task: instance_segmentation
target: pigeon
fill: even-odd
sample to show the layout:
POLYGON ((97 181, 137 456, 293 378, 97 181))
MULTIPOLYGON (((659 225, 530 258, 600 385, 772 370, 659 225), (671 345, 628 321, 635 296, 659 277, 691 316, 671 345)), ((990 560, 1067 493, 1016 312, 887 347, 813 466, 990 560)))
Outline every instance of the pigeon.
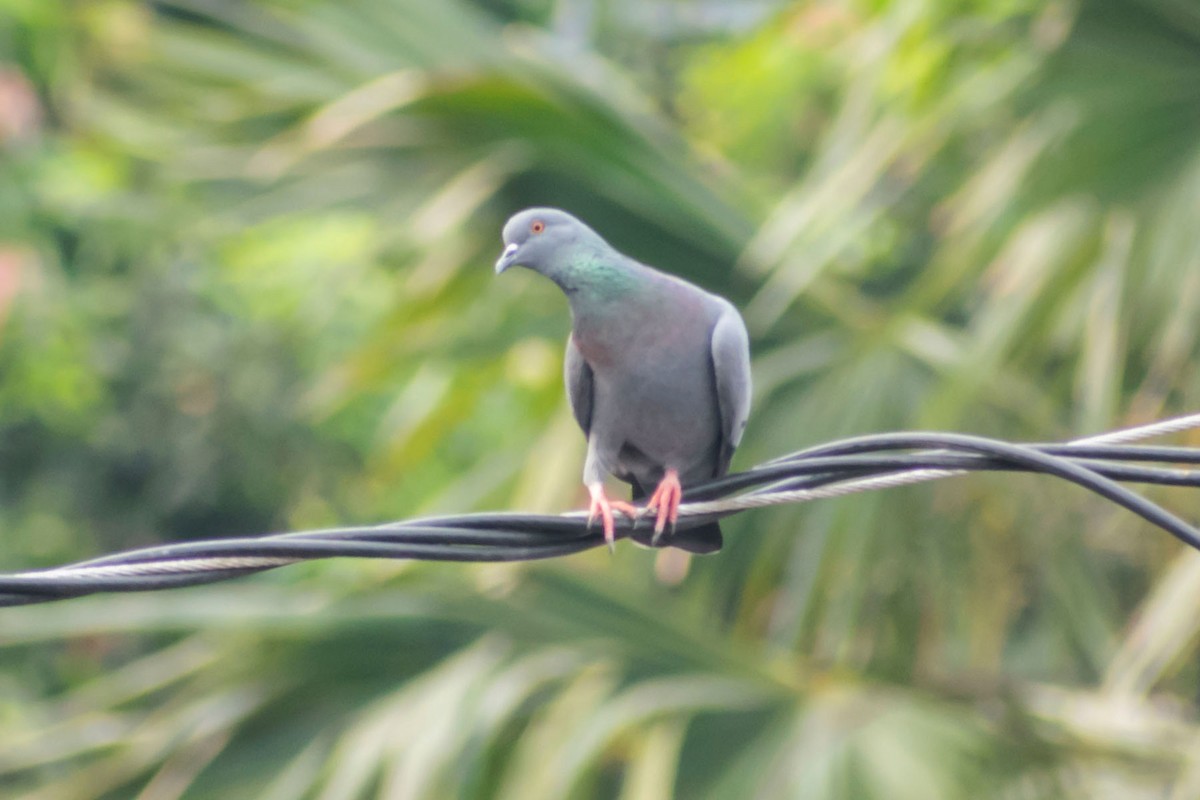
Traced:
POLYGON ((527 267, 557 283, 569 301, 573 325, 567 340, 564 370, 568 400, 575 418, 588 440, 582 480, 590 495, 589 528, 599 518, 610 550, 614 542, 614 510, 637 522, 646 512, 656 516, 651 544, 658 546, 668 525, 672 531, 671 545, 693 552, 715 552, 723 543, 717 522, 674 533, 683 487, 725 474, 743 434, 750 407, 751 383, 748 335, 740 314, 729 301, 623 255, 585 224, 564 210, 532 207, 510 217, 503 229, 504 251, 494 266, 497 276, 513 266, 527 267), (632 485, 632 501, 647 500, 643 508, 606 497, 604 482, 606 474, 632 485))

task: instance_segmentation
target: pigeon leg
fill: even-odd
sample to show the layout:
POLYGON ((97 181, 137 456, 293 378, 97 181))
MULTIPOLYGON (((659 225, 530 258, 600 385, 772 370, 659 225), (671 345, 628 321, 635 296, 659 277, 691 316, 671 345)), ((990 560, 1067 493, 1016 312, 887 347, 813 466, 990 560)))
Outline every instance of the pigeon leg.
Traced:
POLYGON ((638 509, 631 504, 618 500, 611 500, 607 498, 602 481, 588 485, 591 501, 589 510, 588 523, 589 528, 593 525, 597 517, 601 519, 603 527, 605 540, 612 552, 615 548, 615 527, 613 513, 614 509, 632 519, 637 517, 638 509))
POLYGON ((652 542, 657 544, 668 523, 673 531, 677 521, 682 489, 677 470, 673 469, 668 469, 652 496, 648 500, 647 507, 656 509, 656 520, 652 542))

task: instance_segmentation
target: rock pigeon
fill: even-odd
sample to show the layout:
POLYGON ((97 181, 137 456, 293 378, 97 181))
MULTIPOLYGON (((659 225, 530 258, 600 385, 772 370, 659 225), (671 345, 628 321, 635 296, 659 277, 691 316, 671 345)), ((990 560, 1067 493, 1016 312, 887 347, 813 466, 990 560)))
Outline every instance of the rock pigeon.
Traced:
MULTIPOLYGON (((574 323, 566 345, 565 380, 570 407, 588 442, 583 481, 590 494, 589 527, 599 517, 610 549, 614 540, 614 509, 636 520, 646 511, 655 512, 653 544, 658 545, 668 524, 674 532, 683 486, 723 475, 742 436, 749 412, 751 388, 748 335, 740 314, 729 301, 623 255, 585 224, 563 210, 531 207, 512 216, 503 227, 504 251, 494 267, 498 275, 513 265, 527 267, 554 281, 567 295, 574 323), (610 475, 633 485, 633 501, 649 497, 644 509, 605 496, 604 476, 610 475)), ((716 522, 679 532, 669 543, 694 552, 711 552, 721 548, 722 538, 716 522)))

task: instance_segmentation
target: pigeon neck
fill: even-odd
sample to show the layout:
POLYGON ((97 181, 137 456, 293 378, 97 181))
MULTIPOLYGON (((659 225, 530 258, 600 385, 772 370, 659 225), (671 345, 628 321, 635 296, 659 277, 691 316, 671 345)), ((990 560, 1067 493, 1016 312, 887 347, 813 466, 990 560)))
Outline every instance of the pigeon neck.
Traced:
POLYGON ((566 294, 574 312, 625 300, 636 291, 638 276, 636 266, 618 255, 596 251, 586 251, 564 261, 557 272, 550 276, 566 294))
POLYGON ((609 263, 580 270, 564 286, 571 310, 573 338, 586 359, 595 369, 612 362, 628 344, 628 339, 636 325, 631 326, 631 322, 636 322, 645 301, 645 287, 634 264, 609 263))

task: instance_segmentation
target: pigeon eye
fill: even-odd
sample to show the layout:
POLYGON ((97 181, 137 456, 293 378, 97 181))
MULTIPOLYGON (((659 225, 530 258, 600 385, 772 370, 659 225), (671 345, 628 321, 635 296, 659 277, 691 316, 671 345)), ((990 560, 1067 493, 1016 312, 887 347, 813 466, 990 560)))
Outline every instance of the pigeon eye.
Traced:
POLYGON ((545 224, 540 220, 536 220, 531 223, 530 230, 535 234, 539 234, 543 232, 545 228, 545 224))

